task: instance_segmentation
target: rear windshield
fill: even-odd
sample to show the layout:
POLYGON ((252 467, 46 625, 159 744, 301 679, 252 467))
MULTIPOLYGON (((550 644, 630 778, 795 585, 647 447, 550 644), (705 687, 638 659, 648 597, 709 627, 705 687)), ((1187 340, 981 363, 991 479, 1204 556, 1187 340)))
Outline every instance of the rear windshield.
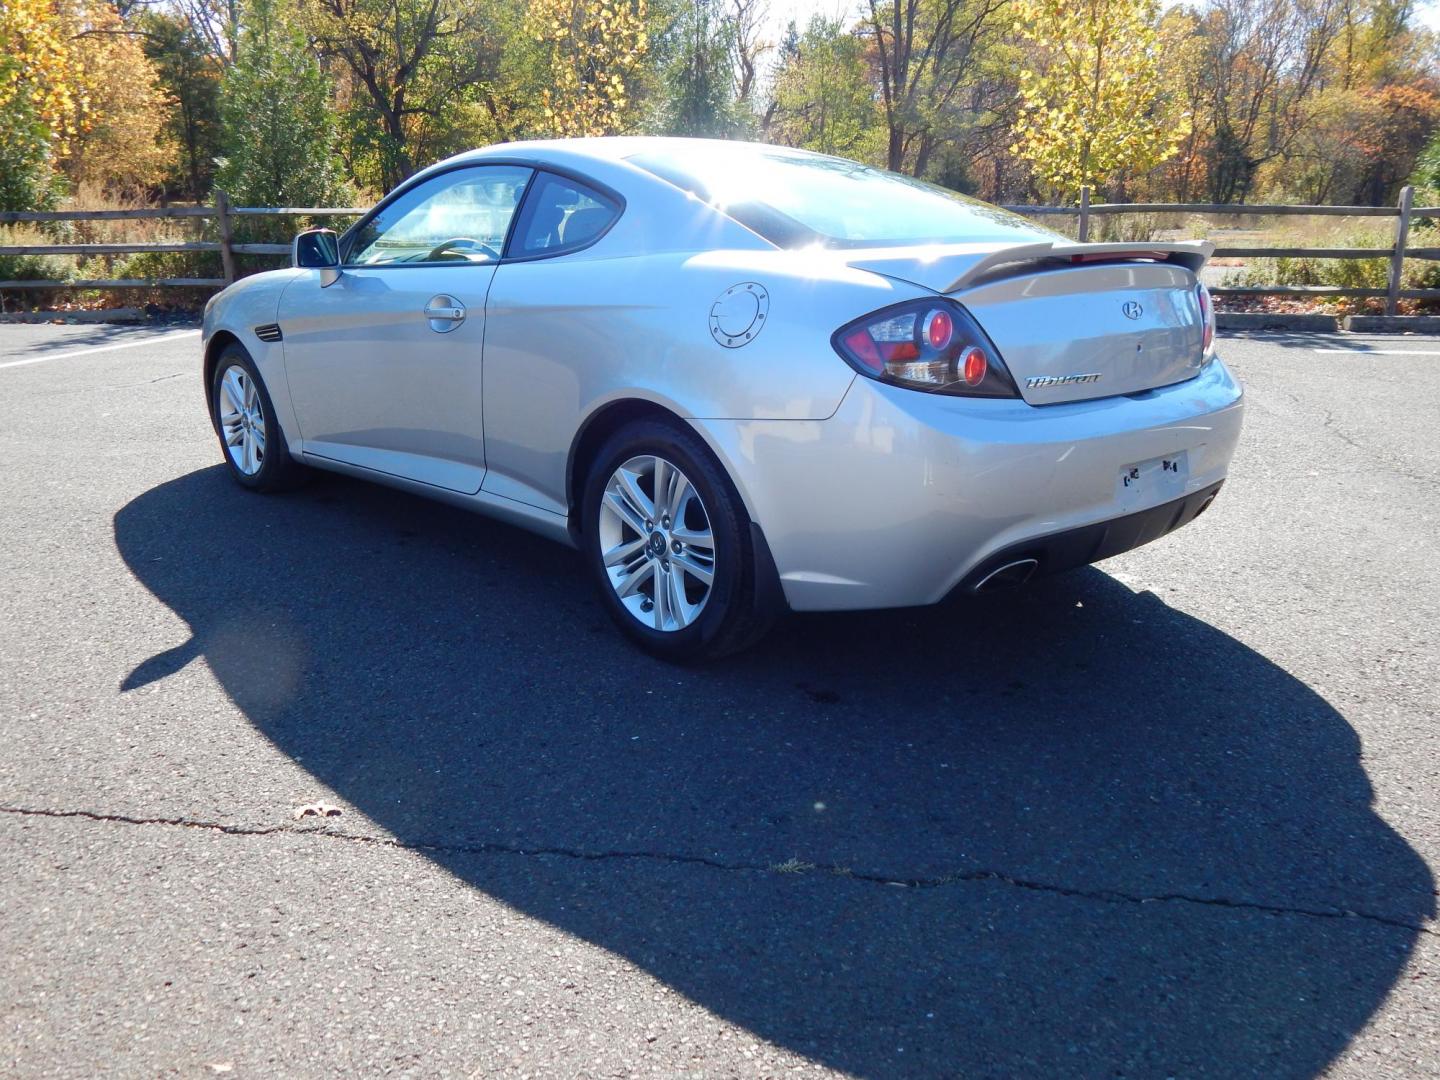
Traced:
POLYGON ((839 158, 736 144, 700 144, 679 150, 641 153, 628 160, 705 201, 779 247, 792 248, 818 244, 834 247, 864 247, 946 242, 972 242, 1053 239, 1055 234, 1014 214, 920 181, 839 158))

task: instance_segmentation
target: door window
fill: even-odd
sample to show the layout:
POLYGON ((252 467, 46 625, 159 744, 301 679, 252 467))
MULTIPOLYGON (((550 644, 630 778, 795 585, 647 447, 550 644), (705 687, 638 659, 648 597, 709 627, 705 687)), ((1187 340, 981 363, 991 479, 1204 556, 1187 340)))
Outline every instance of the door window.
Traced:
POLYGON ((586 246, 607 229, 619 215, 620 207, 613 199, 575 180, 540 172, 521 213, 510 255, 516 257, 559 254, 586 246))
POLYGON ((485 263, 498 261, 513 217, 533 172, 518 166, 478 166, 447 171, 411 189, 389 203, 365 223, 350 242, 348 264, 362 266, 456 263, 485 263))

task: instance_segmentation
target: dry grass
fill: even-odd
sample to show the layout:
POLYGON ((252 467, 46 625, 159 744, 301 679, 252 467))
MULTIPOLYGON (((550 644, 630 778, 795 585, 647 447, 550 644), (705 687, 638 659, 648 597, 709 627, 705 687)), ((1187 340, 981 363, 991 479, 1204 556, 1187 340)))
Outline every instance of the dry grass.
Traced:
POLYGON ((784 874, 801 874, 816 870, 815 864, 803 861, 796 857, 792 857, 783 862, 774 864, 770 867, 772 872, 784 874))

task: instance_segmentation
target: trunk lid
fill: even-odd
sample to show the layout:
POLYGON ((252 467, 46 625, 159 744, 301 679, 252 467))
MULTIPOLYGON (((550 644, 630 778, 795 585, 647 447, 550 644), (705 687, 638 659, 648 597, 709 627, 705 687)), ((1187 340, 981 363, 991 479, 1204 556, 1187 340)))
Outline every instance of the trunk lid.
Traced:
POLYGON ((1198 375, 1203 359, 1203 322, 1192 272, 1172 264, 1138 263, 1093 265, 1054 270, 991 282, 958 297, 990 336, 1026 402, 1040 405, 1133 393, 1178 383, 1198 375))
POLYGON ((949 245, 920 252, 872 252, 850 261, 852 265, 953 295, 973 314, 990 337, 1027 403, 1043 405, 1134 393, 1187 380, 1198 374, 1203 358, 1203 320, 1196 291, 1196 274, 1214 248, 1209 243, 1083 244, 1059 241, 1018 245, 949 245))

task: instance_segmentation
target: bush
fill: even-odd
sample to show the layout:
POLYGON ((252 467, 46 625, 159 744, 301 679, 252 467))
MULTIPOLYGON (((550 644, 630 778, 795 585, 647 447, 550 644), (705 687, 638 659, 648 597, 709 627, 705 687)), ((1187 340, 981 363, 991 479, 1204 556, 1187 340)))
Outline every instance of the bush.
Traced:
MULTIPOLYGON (((1388 281, 1389 259, 1327 259, 1307 257, 1284 257, 1252 260, 1227 279, 1225 284, 1247 286, 1288 285, 1309 285, 1353 288, 1384 289, 1388 281)), ((1307 246, 1337 248, 1381 248, 1394 245, 1393 225, 1381 226, 1352 226, 1296 236, 1294 232, 1276 234, 1269 240, 1275 246, 1307 246)), ((1402 274, 1402 288, 1440 288, 1440 264, 1407 259, 1402 274)))
POLYGON ((1090 218, 1090 240, 1094 242, 1139 242, 1156 240, 1163 229, 1162 215, 1134 213, 1130 214, 1093 214, 1090 218))
POLYGON ((223 273, 220 254, 211 252, 147 252, 126 256, 116 262, 111 271, 111 277, 120 278, 153 279, 178 278, 220 278, 223 273))
MULTIPOLYGON (((73 276, 76 264, 73 256, 41 255, 0 255, 0 280, 32 281, 43 280, 66 280, 73 276)), ((29 225, 0 226, 0 243, 9 246, 41 245, 53 242, 51 238, 37 226, 29 225)))

